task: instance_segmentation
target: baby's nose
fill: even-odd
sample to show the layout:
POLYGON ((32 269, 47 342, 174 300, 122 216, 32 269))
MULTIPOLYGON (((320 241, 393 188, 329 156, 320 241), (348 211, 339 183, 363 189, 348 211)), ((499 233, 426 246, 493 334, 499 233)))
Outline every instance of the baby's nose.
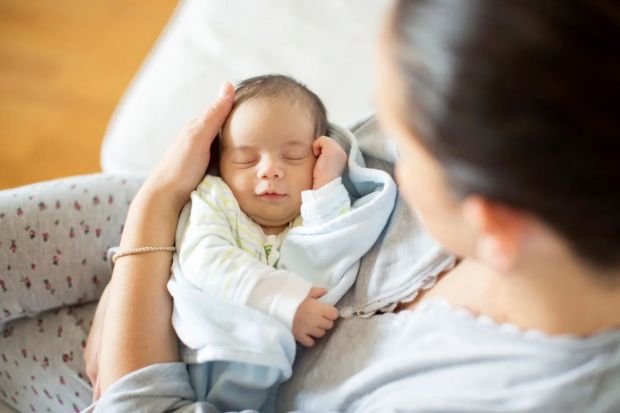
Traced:
POLYGON ((261 163, 261 167, 259 169, 259 178, 266 179, 283 178, 283 170, 276 159, 266 159, 261 163))

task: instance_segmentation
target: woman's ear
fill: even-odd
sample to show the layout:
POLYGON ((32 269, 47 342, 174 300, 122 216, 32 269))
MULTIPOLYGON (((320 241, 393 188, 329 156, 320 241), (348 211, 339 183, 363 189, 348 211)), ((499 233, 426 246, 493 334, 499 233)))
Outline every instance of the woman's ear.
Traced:
POLYGON ((475 244, 475 255, 477 259, 498 270, 506 272, 514 268, 524 250, 525 233, 527 225, 527 218, 521 211, 498 203, 479 196, 469 196, 463 201, 462 208, 465 219, 476 235, 475 244))

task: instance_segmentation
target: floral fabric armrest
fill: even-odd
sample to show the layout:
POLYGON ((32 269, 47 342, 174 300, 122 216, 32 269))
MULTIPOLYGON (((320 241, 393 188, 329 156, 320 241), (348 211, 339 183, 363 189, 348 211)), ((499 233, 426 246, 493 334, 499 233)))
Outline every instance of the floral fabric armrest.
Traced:
POLYGON ((111 268, 106 254, 109 247, 118 244, 129 204, 142 182, 143 177, 94 174, 66 178, 29 185, 0 192, 0 331, 7 321, 26 316, 34 316, 43 311, 67 305, 80 304, 97 300, 101 294, 111 275, 111 268))

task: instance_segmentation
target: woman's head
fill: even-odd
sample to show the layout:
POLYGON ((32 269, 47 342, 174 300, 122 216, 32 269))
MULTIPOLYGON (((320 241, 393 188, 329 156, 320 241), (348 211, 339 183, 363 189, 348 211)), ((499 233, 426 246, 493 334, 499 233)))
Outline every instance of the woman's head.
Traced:
POLYGON ((620 95, 620 8, 615 1, 524 0, 519 2, 427 0, 399 0, 392 11, 383 38, 379 96, 380 112, 385 125, 398 140, 402 158, 398 170, 403 192, 416 206, 430 230, 450 249, 468 255, 472 255, 469 228, 458 218, 459 200, 478 195, 510 208, 532 214, 558 233, 583 261, 602 268, 620 267, 620 174, 614 164, 620 155, 620 118, 615 101, 620 95), (432 171, 423 177, 413 174, 432 171), (451 192, 435 190, 447 187, 451 192))

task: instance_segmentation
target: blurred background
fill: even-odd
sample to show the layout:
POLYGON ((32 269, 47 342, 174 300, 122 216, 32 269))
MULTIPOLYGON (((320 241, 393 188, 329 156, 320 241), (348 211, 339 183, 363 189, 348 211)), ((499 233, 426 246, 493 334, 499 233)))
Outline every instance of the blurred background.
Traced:
POLYGON ((96 172, 100 170, 99 159, 101 140, 113 110, 177 5, 178 0, 53 0, 0 0, 0 190, 38 181, 79 174, 96 172))

